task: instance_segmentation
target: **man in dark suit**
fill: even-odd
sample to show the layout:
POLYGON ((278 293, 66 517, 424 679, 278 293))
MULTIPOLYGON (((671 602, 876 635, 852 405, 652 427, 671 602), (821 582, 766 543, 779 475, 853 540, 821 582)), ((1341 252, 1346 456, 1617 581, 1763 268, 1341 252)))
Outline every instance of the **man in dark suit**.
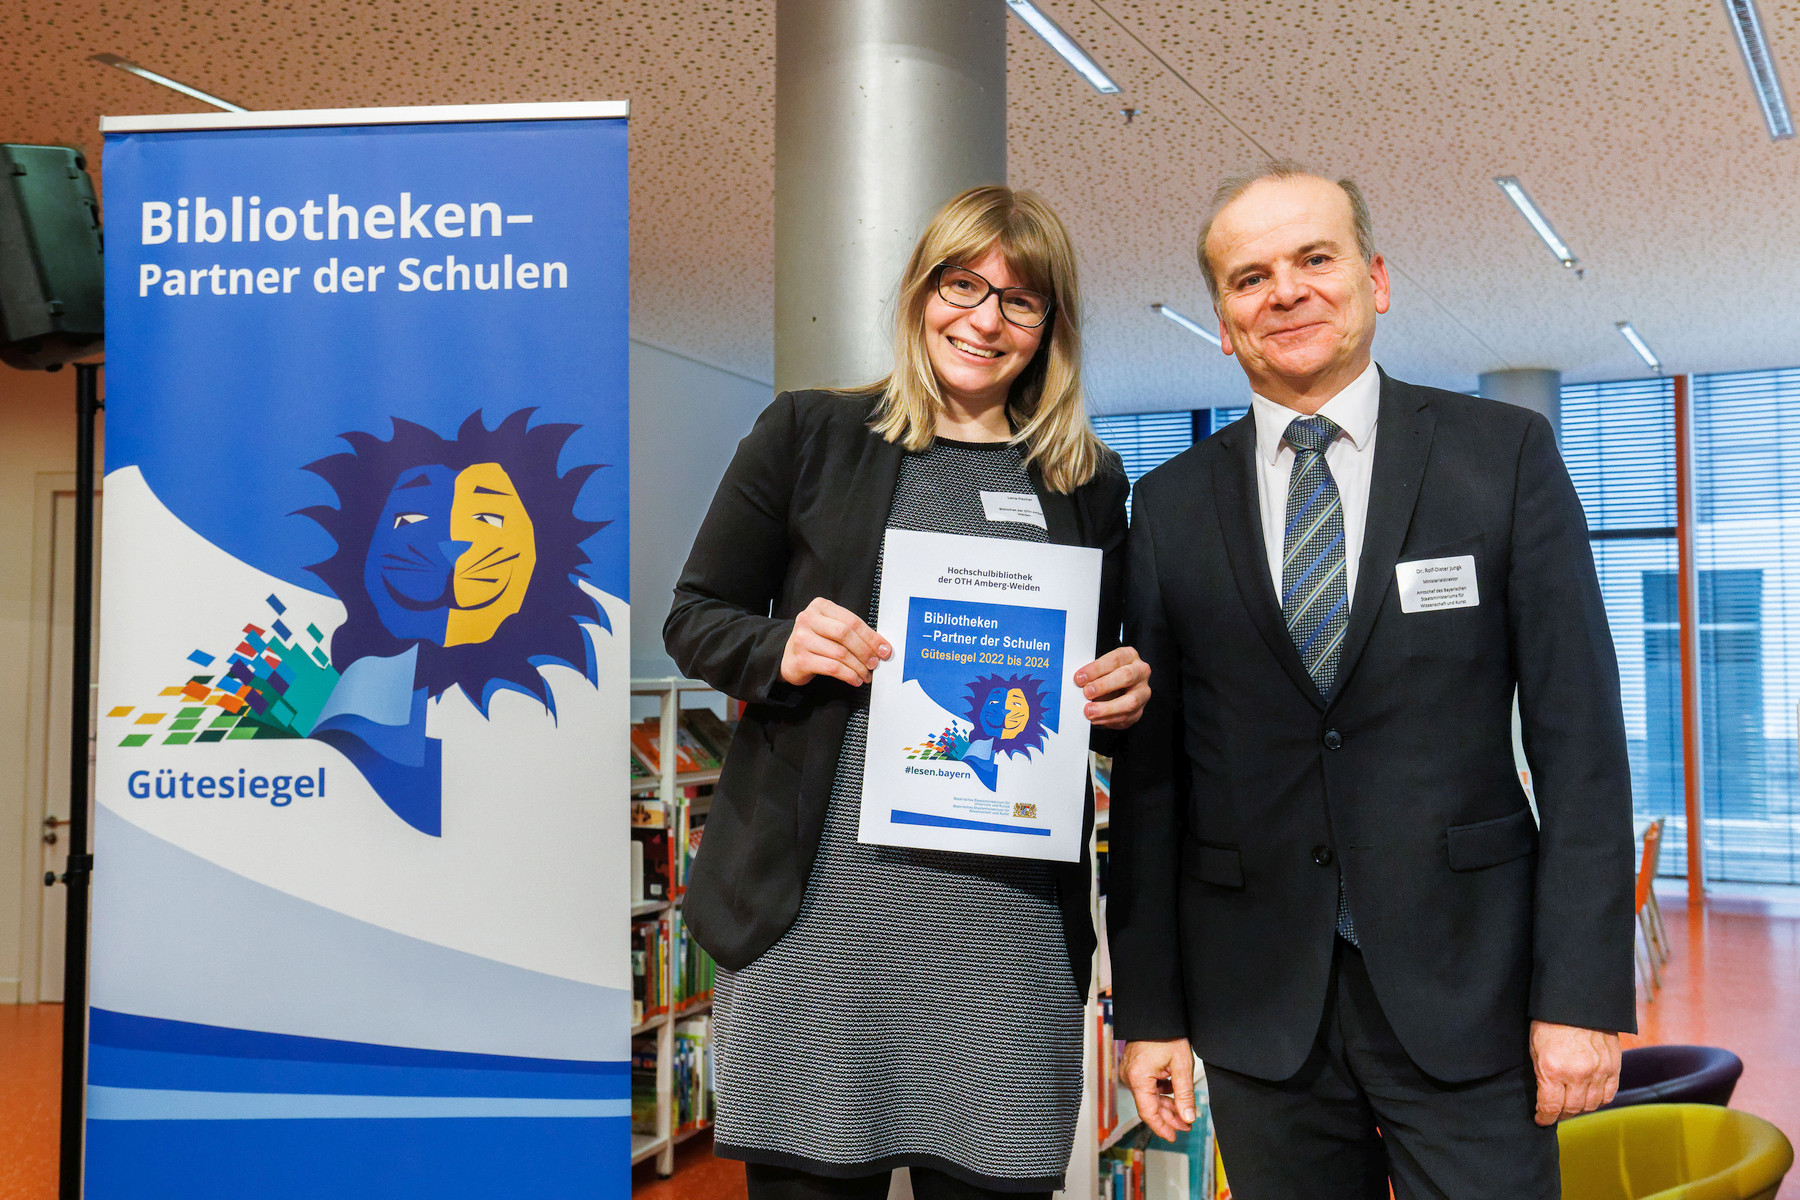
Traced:
POLYGON ((1155 693, 1122 752, 1112 815, 1109 911, 1117 1034, 1129 1040, 1123 1073, 1149 1126, 1166 1138, 1194 1120, 1193 1054, 1204 1060, 1222 1159, 1239 1200, 1321 1200, 1429 1196, 1556 1197, 1560 1192, 1554 1122, 1610 1100, 1618 1082, 1618 1032, 1634 1028, 1632 803, 1616 666, 1581 507, 1545 418, 1518 407, 1399 382, 1379 372, 1369 350, 1390 290, 1359 189, 1284 161, 1221 186, 1199 246, 1227 354, 1236 355, 1253 391, 1252 413, 1144 477, 1136 488, 1125 635, 1154 670, 1155 693), (1536 800, 1534 814, 1514 766, 1511 731, 1515 692, 1536 800))

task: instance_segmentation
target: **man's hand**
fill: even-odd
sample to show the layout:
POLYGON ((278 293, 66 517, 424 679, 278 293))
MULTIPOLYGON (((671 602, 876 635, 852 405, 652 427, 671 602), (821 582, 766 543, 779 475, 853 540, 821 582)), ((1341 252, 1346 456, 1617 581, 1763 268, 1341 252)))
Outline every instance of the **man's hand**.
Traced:
POLYGON ((1615 1034, 1533 1020, 1530 1029, 1530 1048, 1537 1082, 1536 1123, 1541 1126, 1554 1125, 1558 1120, 1592 1111, 1613 1099, 1618 1087, 1621 1062, 1620 1038, 1615 1034))
POLYGON ((1152 1131, 1166 1140, 1173 1141, 1178 1133, 1191 1129, 1196 1113, 1192 1048, 1186 1039, 1159 1042, 1137 1041, 1127 1043, 1122 1068, 1122 1077, 1133 1095, 1139 1114, 1152 1131), (1161 1080, 1169 1080, 1172 1090, 1166 1094, 1158 1089, 1161 1080))
POLYGON ((1092 724, 1116 730, 1128 728, 1138 721, 1150 696, 1149 681, 1151 670, 1133 647, 1124 646, 1079 669, 1074 676, 1075 685, 1082 687, 1086 702, 1084 714, 1092 724))

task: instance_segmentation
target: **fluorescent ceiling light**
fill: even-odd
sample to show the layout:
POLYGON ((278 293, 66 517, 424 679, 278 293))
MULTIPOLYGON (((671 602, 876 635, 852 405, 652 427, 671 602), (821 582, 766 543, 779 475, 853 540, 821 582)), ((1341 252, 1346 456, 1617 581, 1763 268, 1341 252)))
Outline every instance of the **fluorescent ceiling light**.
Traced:
POLYGON ((1620 333, 1650 368, 1660 373, 1662 369, 1661 362, 1643 339, 1628 321, 1618 321, 1616 326, 1620 333))
POLYGON ((1039 10, 1031 0, 1005 0, 1012 12, 1016 15, 1099 92, 1105 94, 1117 94, 1121 89, 1074 39, 1063 30, 1048 16, 1039 10))
POLYGON ((1789 139, 1795 137, 1795 129, 1776 67, 1754 0, 1724 0, 1737 41, 1772 140, 1789 139))
POLYGON ((1185 315, 1161 303, 1153 303, 1150 307, 1178 325, 1206 340, 1216 347, 1222 346, 1219 336, 1185 315))
POLYGON ((91 60, 120 69, 183 94, 207 104, 229 112, 245 112, 249 110, 213 96, 112 54, 103 53, 91 55, 91 60))
POLYGON ((1554 230, 1515 177, 1496 177, 1495 182, 1531 225, 1561 263, 1567 268, 1575 268, 1578 261, 1569 248, 1554 230))

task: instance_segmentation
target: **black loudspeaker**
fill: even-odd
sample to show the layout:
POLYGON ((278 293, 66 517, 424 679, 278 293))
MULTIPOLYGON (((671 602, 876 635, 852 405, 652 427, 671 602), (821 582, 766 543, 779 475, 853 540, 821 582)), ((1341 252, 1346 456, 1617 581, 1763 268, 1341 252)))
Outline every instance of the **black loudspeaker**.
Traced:
POLYGON ((82 154, 66 147, 0 144, 0 360, 19 368, 56 370, 66 362, 100 353, 104 329, 104 290, 102 238, 97 197, 82 154))

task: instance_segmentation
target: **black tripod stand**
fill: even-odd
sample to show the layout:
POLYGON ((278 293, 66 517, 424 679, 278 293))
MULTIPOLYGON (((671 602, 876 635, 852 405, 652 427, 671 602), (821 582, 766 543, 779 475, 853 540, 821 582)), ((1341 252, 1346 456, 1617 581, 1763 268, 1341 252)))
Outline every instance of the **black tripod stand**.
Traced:
POLYGON ((79 1200, 82 1192, 89 910, 92 855, 88 852, 90 708, 95 507, 94 503, 96 422, 102 406, 97 381, 103 364, 75 363, 77 424, 74 592, 69 780, 68 856, 64 875, 46 874, 45 886, 65 885, 66 907, 59 1200, 79 1200))

